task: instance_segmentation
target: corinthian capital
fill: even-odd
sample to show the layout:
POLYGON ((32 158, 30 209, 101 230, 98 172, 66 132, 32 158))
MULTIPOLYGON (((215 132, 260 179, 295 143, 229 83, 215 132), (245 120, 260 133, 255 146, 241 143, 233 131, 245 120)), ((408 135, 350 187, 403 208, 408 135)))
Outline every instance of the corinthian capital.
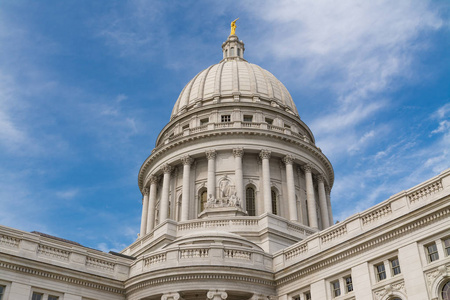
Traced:
POLYGON ((322 174, 320 174, 316 176, 317 181, 320 182, 324 182, 324 178, 322 174))
POLYGON ((149 188, 145 187, 146 188, 143 188, 142 192, 143 196, 144 196, 148 195, 149 191, 149 188))
POLYGON ((261 151, 259 155, 261 159, 270 159, 271 153, 271 151, 266 149, 265 149, 261 150, 261 151))
POLYGON ((173 167, 168 164, 164 164, 161 168, 163 172, 163 173, 168 174, 166 173, 171 173, 173 169, 173 167))
POLYGON ((234 157, 243 157, 244 152, 243 148, 235 148, 234 150, 233 148, 233 153, 234 157))
POLYGON ((216 153, 217 154, 215 150, 214 149, 212 150, 207 150, 205 153, 208 160, 213 159, 217 158, 216 157, 216 153))
POLYGON ((288 155, 284 157, 283 160, 283 161, 286 165, 291 164, 292 164, 294 159, 292 155, 288 155))
POLYGON ((193 159, 188 155, 184 155, 186 156, 181 157, 181 162, 182 160, 183 165, 191 165, 193 163, 194 159, 193 159))
POLYGON ((302 168, 303 169, 305 173, 311 173, 312 169, 312 166, 309 164, 305 164, 307 165, 303 165, 302 168))
POLYGON ((158 177, 154 175, 151 175, 149 178, 149 180, 150 184, 154 184, 158 183, 158 177))

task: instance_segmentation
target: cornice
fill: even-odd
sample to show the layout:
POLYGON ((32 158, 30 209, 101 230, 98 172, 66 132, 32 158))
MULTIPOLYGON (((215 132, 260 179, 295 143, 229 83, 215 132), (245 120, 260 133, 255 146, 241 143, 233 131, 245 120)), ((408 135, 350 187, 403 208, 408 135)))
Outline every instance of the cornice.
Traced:
POLYGON ((332 187, 334 182, 334 171, 330 162, 326 156, 313 144, 308 143, 296 137, 272 131, 261 129, 235 128, 226 128, 229 130, 222 130, 220 129, 201 132, 182 137, 167 144, 154 149, 152 153, 145 161, 140 168, 138 176, 138 184, 140 189, 142 190, 145 178, 144 177, 145 172, 151 163, 160 156, 173 148, 175 148, 190 142, 196 141, 200 139, 217 136, 232 135, 252 135, 273 138, 291 143, 308 151, 326 167, 327 174, 330 182, 328 186, 332 187))
MULTIPOLYGON (((56 280, 85 287, 122 295, 124 294, 123 281, 117 281, 117 284, 122 286, 121 288, 113 287, 106 285, 97 283, 93 281, 85 280, 70 276, 58 274, 40 269, 33 268, 8 262, 0 261, 0 268, 22 273, 51 279, 52 280, 56 280)), ((101 280, 104 281, 103 277, 101 280)))
MULTIPOLYGON (((310 274, 334 264, 352 257, 370 248, 384 244, 402 235, 410 233, 442 219, 447 218, 450 213, 450 207, 447 207, 418 219, 408 224, 404 225, 384 234, 384 235, 376 237, 366 242, 364 242, 350 249, 342 251, 341 253, 337 254, 299 270, 285 276, 279 274, 286 270, 285 268, 277 272, 278 276, 275 273, 276 283, 277 286, 283 286, 299 278, 310 274)), ((336 249, 330 248, 325 251, 336 251, 336 249)), ((290 265, 289 268, 295 268, 295 265, 290 265)), ((304 259, 298 263, 306 261, 304 259)), ((348 243, 348 240, 344 241, 348 243)))

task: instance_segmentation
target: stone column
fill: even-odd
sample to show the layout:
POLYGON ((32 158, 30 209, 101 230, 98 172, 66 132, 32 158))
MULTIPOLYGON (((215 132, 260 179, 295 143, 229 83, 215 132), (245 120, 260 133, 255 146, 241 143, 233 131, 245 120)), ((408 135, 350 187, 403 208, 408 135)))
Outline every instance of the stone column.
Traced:
POLYGON ((143 204, 141 220, 140 235, 140 237, 142 237, 146 235, 147 231, 147 221, 148 213, 149 197, 148 192, 149 194, 149 189, 145 187, 142 191, 143 195, 143 204))
POLYGON ((304 165, 303 169, 305 173, 306 185, 307 198, 308 204, 308 208, 309 226, 315 229, 318 229, 317 215, 316 206, 315 196, 314 191, 312 175, 311 171, 312 169, 310 165, 304 165))
POLYGON ((329 223, 331 227, 334 223, 332 212, 330 196, 330 189, 327 185, 325 188, 327 203, 328 208, 329 222, 329 223))
POLYGON ((156 203, 156 195, 157 189, 158 177, 154 175, 151 175, 149 180, 150 182, 149 203, 148 211, 147 224, 147 233, 149 233, 153 230, 155 221, 156 203))
POLYGON ((238 199, 239 199, 241 203, 241 206, 245 212, 246 208, 246 203, 244 197, 243 176, 242 163, 242 159, 244 152, 242 148, 236 148, 234 149, 233 150, 233 154, 235 158, 235 173, 236 191, 236 195, 238 199))
POLYGON ((212 289, 208 291, 207 296, 207 300, 225 300, 228 296, 224 289, 212 289))
POLYGON ((170 178, 170 174, 173 169, 170 165, 166 164, 162 165, 162 170, 164 174, 163 178, 163 182, 162 193, 160 204, 160 215, 159 222, 160 224, 165 221, 168 217, 169 203, 169 198, 170 178))
POLYGON ((320 208, 322 223, 322 228, 325 229, 329 227, 330 226, 329 221, 329 217, 328 208, 325 190, 324 182, 324 178, 321 174, 317 176, 318 186, 319 200, 320 208))
POLYGON ((286 179, 287 183, 288 201, 289 215, 289 219, 292 221, 298 221, 297 210, 295 195, 294 170, 293 172, 293 157, 289 155, 283 158, 283 162, 285 163, 286 167, 286 179))
POLYGON ((189 216, 189 209, 190 187, 190 167, 193 161, 193 159, 188 155, 187 155, 183 157, 182 156, 181 160, 183 164, 183 180, 182 195, 181 212, 181 216, 180 221, 187 221, 189 216))
POLYGON ((161 300, 181 300, 184 298, 181 298, 179 293, 175 292, 171 292, 173 293, 166 293, 161 296, 161 300))
POLYGON ((216 198, 216 189, 215 185, 216 181, 215 166, 216 151, 214 150, 209 150, 207 151, 206 152, 206 156, 208 160, 208 165, 207 186, 207 197, 209 200, 210 196, 214 199, 216 198))
POLYGON ((272 205, 271 192, 270 173, 270 169, 269 160, 271 155, 271 151, 267 150, 262 150, 260 153, 260 157, 262 161, 262 165, 263 187, 263 195, 265 212, 272 213, 272 205))

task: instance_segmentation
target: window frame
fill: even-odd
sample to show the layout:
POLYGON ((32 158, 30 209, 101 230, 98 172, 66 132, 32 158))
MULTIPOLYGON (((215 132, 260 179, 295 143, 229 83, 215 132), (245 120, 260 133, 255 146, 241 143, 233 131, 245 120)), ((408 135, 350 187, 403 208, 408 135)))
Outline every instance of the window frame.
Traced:
POLYGON ((377 282, 379 282, 387 279, 386 268, 384 262, 382 262, 374 265, 377 282), (384 278, 380 278, 382 277, 381 274, 383 274, 384 278), (378 269, 382 267, 382 270, 378 269))
POLYGON ((439 260, 439 254, 436 242, 432 242, 425 245, 424 245, 428 263, 431 263, 436 261, 439 260), (433 247, 434 252, 430 252, 430 248, 433 247))
POLYGON ((256 191, 254 187, 252 186, 248 186, 246 187, 245 202, 246 206, 245 207, 249 216, 256 216, 256 191), (253 199, 249 198, 248 190, 252 190, 253 196, 252 194, 253 199), (253 205, 248 205, 251 204, 253 205), (254 207, 251 207, 252 206, 254 207))
POLYGON ((230 123, 231 121, 231 114, 225 114, 221 115, 221 123, 230 123))
POLYGON ((401 270, 400 263, 398 257, 393 257, 395 258, 389 259, 390 269, 391 267, 391 273, 392 277, 396 276, 400 274, 401 274, 401 270), (393 264, 396 263, 396 265, 393 264))
POLYGON ((253 115, 243 115, 243 122, 249 123, 253 122, 253 115))
POLYGON ((340 284, 340 283, 339 279, 330 282, 332 293, 333 298, 334 298, 338 297, 342 295, 340 284))
POLYGON ((449 255, 450 257, 450 237, 447 237, 442 239, 442 244, 444 252, 444 255, 448 257, 449 255))
POLYGON ((352 276, 350 275, 346 276, 343 277, 343 278, 345 286, 345 289, 346 293, 350 293, 353 292, 354 289, 353 286, 352 276), (348 279, 350 279, 350 282, 348 282, 348 279))

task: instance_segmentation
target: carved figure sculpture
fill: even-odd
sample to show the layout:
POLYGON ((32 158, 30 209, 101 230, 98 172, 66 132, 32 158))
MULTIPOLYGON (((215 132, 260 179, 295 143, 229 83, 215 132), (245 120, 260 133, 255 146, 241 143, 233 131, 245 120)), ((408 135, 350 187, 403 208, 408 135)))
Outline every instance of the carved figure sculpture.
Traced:
POLYGON ((235 19, 235 20, 231 22, 231 30, 230 35, 235 35, 236 25, 236 21, 240 18, 235 19))

